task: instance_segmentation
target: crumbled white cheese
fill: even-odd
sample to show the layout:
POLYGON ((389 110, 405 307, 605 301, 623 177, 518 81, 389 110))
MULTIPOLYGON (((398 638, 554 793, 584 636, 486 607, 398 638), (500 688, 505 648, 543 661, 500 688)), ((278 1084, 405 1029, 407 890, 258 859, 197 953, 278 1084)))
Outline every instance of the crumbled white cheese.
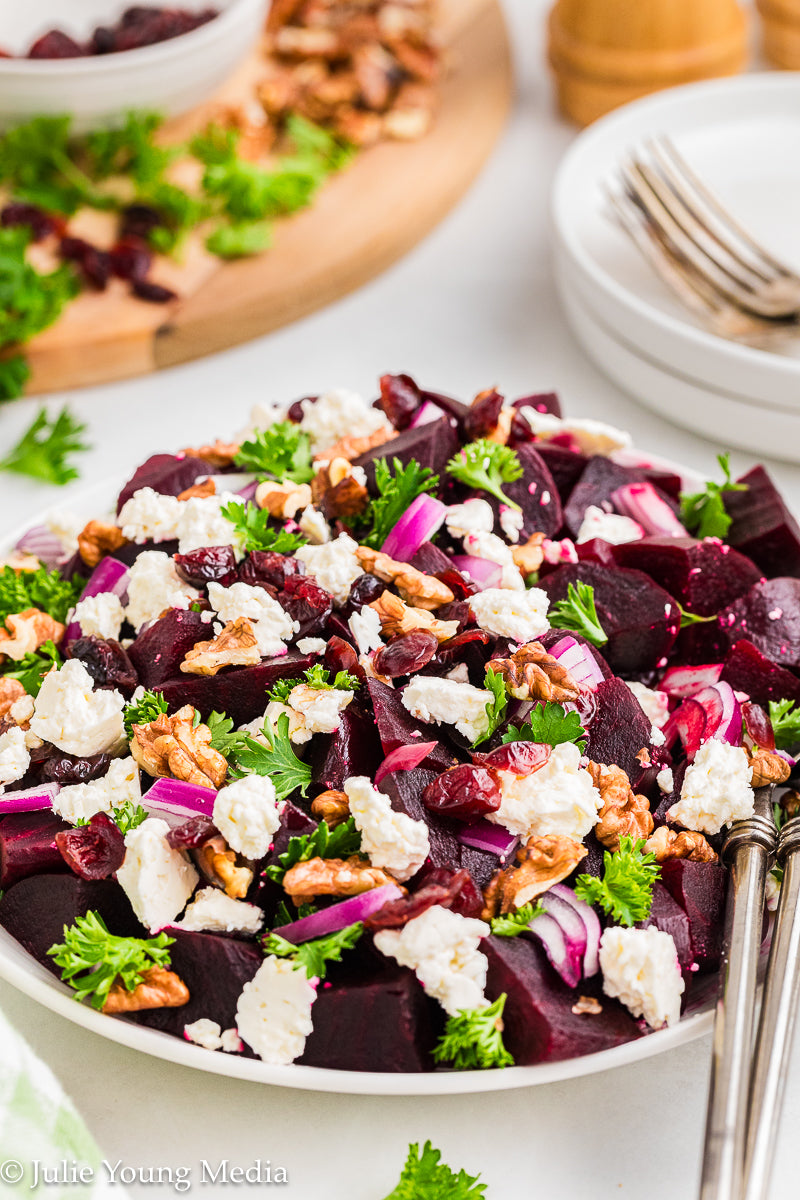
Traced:
POLYGON ((367 654, 378 649, 384 644, 381 638, 381 621, 377 611, 366 604, 359 612, 354 612, 349 619, 348 626, 355 639, 360 653, 367 654))
POLYGON ((539 588, 531 588, 523 592, 518 592, 500 588, 488 588, 469 597, 469 606, 481 628, 523 643, 531 641, 547 632, 550 626, 547 616, 549 601, 547 594, 539 588))
POLYGON ((499 809, 488 815, 488 819, 524 839, 548 835, 566 835, 581 840, 596 824, 603 801, 588 771, 580 767, 581 753, 575 743, 564 743, 555 747, 545 765, 528 775, 520 776, 506 770, 500 771, 502 800, 499 809))
POLYGON ((486 1007, 484 992, 488 966, 488 959, 478 948, 482 939, 490 934, 490 928, 485 922, 465 917, 439 905, 434 905, 419 916, 407 922, 401 930, 384 930, 375 934, 374 943, 381 952, 413 970, 426 992, 437 1000, 449 1015, 455 1016, 462 1010, 486 1007))
POLYGON ((276 423, 287 419, 288 412, 291 405, 288 401, 266 400, 257 403, 252 406, 249 416, 249 423, 237 436, 235 440, 240 443, 253 438, 257 432, 267 429, 276 423))
POLYGON ((164 610, 172 608, 187 609, 191 603, 200 598, 200 592, 183 581, 178 574, 171 557, 160 551, 146 551, 139 554, 129 571, 128 582, 128 604, 126 610, 126 618, 138 632, 147 623, 158 618, 164 610))
POLYGON ((252 860, 260 859, 267 854, 272 843, 272 839, 280 824, 280 815, 285 804, 277 801, 274 786, 268 776, 248 775, 222 788, 215 798, 213 810, 213 823, 233 850, 252 860))
POLYGON ((235 1028, 222 1031, 219 1024, 207 1018, 201 1018, 196 1021, 184 1026, 184 1038, 204 1048, 214 1051, 221 1050, 225 1052, 240 1052, 242 1048, 242 1043, 235 1028))
POLYGON ((58 671, 50 671, 45 677, 35 701, 31 729, 34 734, 69 754, 86 757, 108 752, 113 754, 119 751, 125 742, 122 712, 126 702, 116 689, 94 689, 94 680, 79 659, 68 659, 58 671))
POLYGON ((416 718, 426 723, 440 723, 451 724, 470 741, 474 742, 487 733, 489 728, 489 719, 485 707, 495 699, 490 691, 450 679, 432 676, 416 675, 401 694, 402 705, 416 718))
POLYGON ((601 937, 599 954, 605 994, 622 1002, 636 1018, 642 1016, 653 1029, 676 1023, 680 1018, 681 997, 685 988, 674 941, 671 935, 652 926, 642 929, 613 926, 605 929, 601 937))
POLYGON ((310 436, 312 451, 316 454, 327 449, 346 437, 366 437, 380 430, 385 432, 387 439, 395 431, 382 411, 374 407, 359 394, 343 389, 334 389, 322 395, 315 401, 307 399, 302 401, 303 416, 300 427, 310 436))
POLYGON ((14 725, 0 735, 0 792, 4 786, 17 781, 24 776, 30 764, 30 754, 26 744, 25 732, 18 726, 14 725))
POLYGON ((208 584, 208 598, 223 624, 244 616, 250 620, 257 639, 258 650, 262 657, 277 655, 285 652, 285 645, 300 626, 263 587, 237 582, 227 588, 214 581, 208 584))
POLYGON ((131 757, 112 760, 105 776, 83 783, 62 787, 52 801, 52 810, 73 825, 102 811, 107 813, 129 801, 135 807, 142 801, 138 763, 131 757))
POLYGON ((521 591, 525 590, 525 583, 513 557, 512 550, 503 539, 492 533, 480 532, 464 536, 464 549, 468 555, 489 560, 501 566, 502 570, 500 585, 503 588, 513 589, 521 591))
POLYGON ((184 554, 208 546, 232 545, 235 551, 240 552, 242 548, 242 537, 236 534, 234 526, 222 513, 222 508, 233 502, 241 501, 240 497, 228 491, 209 496, 195 496, 181 502, 177 522, 176 535, 179 540, 179 553, 184 554))
POLYGON ((521 510, 509 506, 500 504, 500 524, 504 534, 509 541, 513 543, 519 542, 520 536, 524 523, 524 515, 521 510))
POLYGON ((461 662, 454 665, 446 674, 446 678, 454 680, 458 682, 469 683, 469 672, 466 663, 461 662))
POLYGON ((183 503, 174 496, 163 495, 148 486, 137 490, 124 504, 117 518, 117 523, 124 537, 137 543, 148 541, 161 542, 178 538, 178 524, 183 503))
POLYGON ((75 608, 72 619, 80 624, 83 636, 96 636, 103 639, 118 639, 124 617, 123 606, 118 596, 111 592, 104 592, 80 601, 75 608))
POLYGON ((63 560, 72 557, 78 549, 78 536, 86 524, 84 519, 69 511, 64 511, 57 509, 52 509, 45 514, 44 523, 48 530, 61 542, 63 560))
POLYGON ((321 545, 331 540, 331 533, 329 525, 322 512, 308 504, 301 514, 298 523, 301 532, 312 545, 321 545))
POLYGON ((666 741, 666 737, 662 730, 655 725, 651 725, 650 738, 651 745, 658 747, 665 745, 666 741))
POLYGON ((669 695, 661 690, 653 690, 638 682, 632 681, 626 681, 627 686, 636 698, 645 714, 652 725, 659 729, 665 726, 669 718, 669 695))
POLYGON ((324 638, 307 637, 297 641, 296 645, 301 654, 310 654, 312 653, 320 655, 324 654, 327 647, 327 642, 324 638))
POLYGON ((680 800, 667 811, 667 819, 688 829, 714 835, 733 821, 751 817, 754 811, 754 793, 751 784, 751 770, 745 749, 711 738, 702 745, 685 773, 680 800))
POLYGON ((776 876, 772 870, 767 875, 765 891, 765 900, 768 911, 773 912, 777 909, 780 894, 781 882, 776 876))
POLYGON ((555 541, 545 538, 542 543, 542 551, 546 562, 551 565, 558 565, 562 563, 575 563, 579 561, 575 545, 571 539, 567 538, 555 541))
POLYGON ((166 839, 170 826, 160 818, 150 817, 125 836, 125 858, 117 873, 117 880, 125 892, 138 919, 152 934, 171 923, 183 909, 199 881, 198 874, 185 853, 170 846, 166 839))
POLYGON ((607 512, 595 505, 589 505, 584 513, 583 520, 576 538, 576 544, 581 544, 596 538, 613 545, 619 545, 639 540, 645 536, 645 531, 640 524, 629 517, 607 512))
POLYGON ((339 727, 341 715, 354 698, 354 691, 342 688, 317 688, 304 684, 299 684, 292 689, 287 700, 288 705, 303 718, 305 728, 311 733, 334 733, 339 727))
POLYGON ((316 988, 309 979, 304 967, 298 966, 291 960, 268 956, 259 968, 252 980, 245 984, 237 1006, 236 1022, 238 1033, 263 1061, 273 1064, 289 1064, 302 1055, 306 1039, 313 1029, 311 1012, 316 996, 316 988))
POLYGON ((548 441, 565 434, 571 436, 583 454, 608 456, 616 450, 629 448, 632 444, 631 436, 626 432, 605 423, 591 419, 582 419, 560 418, 548 413, 541 413, 530 406, 523 406, 520 411, 531 427, 537 437, 548 441))
POLYGON ((330 593, 338 604, 342 605, 346 603, 353 583, 364 573, 356 553, 358 544, 349 535, 342 533, 338 538, 323 545, 316 546, 306 545, 299 548, 295 553, 295 557, 306 564, 308 574, 315 577, 319 586, 330 593))
POLYGON ((231 897, 217 887, 209 886, 197 891, 187 907, 181 920, 175 923, 177 927, 191 931, 205 931, 217 933, 236 932, 255 934, 259 932, 265 919, 263 910, 256 905, 231 897))
POLYGON ((473 498, 459 504, 449 506, 445 517, 445 521, 448 533, 454 538, 463 538, 468 535, 480 533, 492 533, 494 524, 494 513, 490 504, 485 500, 478 498, 473 498))
POLYGON ((656 780, 658 786, 663 793, 668 794, 674 790, 674 777, 672 769, 668 767, 664 767, 657 773, 656 780))
POLYGON ((354 776, 344 782, 344 790, 350 802, 350 812, 362 836, 362 852, 367 854, 373 865, 384 869, 400 881, 407 880, 420 869, 428 855, 430 847, 428 828, 424 821, 417 821, 405 814, 393 811, 389 797, 378 791, 366 776, 354 776))

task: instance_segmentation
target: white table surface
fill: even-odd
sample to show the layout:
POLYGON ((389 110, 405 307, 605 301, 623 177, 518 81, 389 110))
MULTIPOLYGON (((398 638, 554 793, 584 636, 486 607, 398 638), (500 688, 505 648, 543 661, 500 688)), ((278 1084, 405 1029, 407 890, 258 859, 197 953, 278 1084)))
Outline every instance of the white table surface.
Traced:
MULTIPOLYGON (((584 356, 565 325, 554 292, 549 256, 548 195, 554 168, 575 133, 555 116, 541 47, 546 0, 505 0, 517 57, 518 99, 508 131, 479 181, 452 215, 419 247, 384 276, 319 314, 241 348, 148 378, 67 395, 71 407, 89 423, 94 450, 83 459, 86 480, 128 473, 148 452, 199 442, 239 428, 253 402, 264 397, 293 397, 338 384, 372 393, 382 372, 408 371, 428 387, 465 397, 494 384, 510 396, 557 388, 569 412, 601 418, 631 430, 637 444, 704 471, 712 471, 718 446, 694 438, 641 408, 606 382, 584 356)), ((201 1159, 246 1167, 259 1158, 287 1168, 291 1200, 379 1200, 394 1187, 409 1141, 431 1139, 450 1164, 483 1174, 490 1198, 574 1196, 583 1200, 681 1200, 696 1194, 710 1054, 709 1037, 638 1065, 568 1082, 481 1097, 365 1098, 284 1091, 195 1072, 113 1045, 51 1014, 0 982, 0 1006, 54 1070, 74 1098, 109 1160, 137 1167, 184 1164, 193 1170, 194 1189, 207 1196, 228 1188, 200 1184, 201 1159)), ((0 533, 53 503, 69 507, 70 489, 61 491, 0 477, 0 533)), ((770 1197, 797 1195, 791 1132, 800 1122, 800 1053, 796 1052, 770 1197)), ((9 445, 32 419, 37 400, 19 402, 0 415, 0 445, 9 445)), ((785 465, 769 464, 788 498, 800 506, 800 470, 785 465)), ((172 1194, 166 1183, 128 1189, 141 1198, 172 1194)), ((746 455, 733 454, 735 468, 747 466, 746 455)))

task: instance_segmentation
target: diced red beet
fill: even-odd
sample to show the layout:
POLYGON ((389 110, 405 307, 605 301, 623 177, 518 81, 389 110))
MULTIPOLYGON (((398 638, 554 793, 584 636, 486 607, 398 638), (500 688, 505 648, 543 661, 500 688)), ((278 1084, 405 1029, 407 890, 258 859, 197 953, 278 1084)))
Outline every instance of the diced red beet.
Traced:
POLYGON ((544 442, 538 442, 536 446, 536 450, 548 468, 553 478, 563 505, 567 504, 572 491, 586 467, 588 460, 586 456, 565 447, 544 442))
POLYGON ((639 1037, 641 1029, 619 1002, 603 997, 601 1014, 572 1013, 578 993, 565 984, 548 962, 542 947, 526 937, 502 938, 492 936, 480 944, 489 961, 486 995, 491 1001, 506 992, 507 998, 503 1015, 505 1045, 518 1065, 530 1065, 541 1062, 558 1061, 612 1048, 639 1037))
POLYGON ((600 683, 595 691, 596 708, 594 716, 586 725, 589 738, 586 751, 592 760, 604 764, 618 764, 629 775, 634 788, 640 787, 643 775, 643 768, 636 756, 643 748, 650 746, 651 724, 629 687, 621 679, 611 679, 600 683))
POLYGON ((156 454, 147 459, 136 471, 120 492, 117 503, 118 513, 126 501, 138 490, 148 487, 161 494, 176 496, 194 484, 198 476, 215 474, 218 470, 203 459, 189 455, 156 454))
POLYGON ((763 654, 781 666, 795 669, 800 667, 800 578, 777 577, 759 582, 742 597, 719 613, 719 628, 728 638, 731 645, 742 639, 747 639, 763 654))
MULTIPOLYGON (((542 532, 548 537, 552 537, 560 530, 563 523, 563 513, 560 497, 554 480, 544 460, 532 443, 517 446, 516 452, 523 470, 521 478, 511 483, 504 484, 502 489, 509 499, 519 505, 523 513, 524 521, 520 535, 520 541, 524 541, 535 532, 542 532)), ((499 527, 500 502, 487 496, 497 515, 496 526, 499 527)))
POLYGON ((410 423, 422 403, 420 388, 409 375, 403 374, 393 375, 387 374, 380 377, 380 396, 376 404, 384 413, 396 430, 401 431, 409 427, 410 423))
POLYGON ((68 830, 70 826, 49 809, 34 812, 10 814, 0 819, 0 889, 5 890, 26 877, 44 872, 67 872, 68 868, 55 842, 56 833, 68 830))
POLYGON ((93 634, 75 640, 69 645, 68 656, 81 660, 94 681, 96 688, 117 688, 126 699, 130 697, 138 682, 137 672, 128 654, 118 641, 111 639, 102 639, 93 634))
POLYGON ((85 56, 86 50, 67 34, 60 30, 56 29, 47 32, 38 38, 30 48, 27 55, 28 59, 63 59, 81 57, 85 56))
POLYGON ((579 561, 598 563, 605 566, 612 567, 616 564, 615 551, 616 547, 601 538, 593 538, 577 545, 575 549, 579 561))
POLYGON ((216 582, 227 588, 237 579, 237 568, 235 555, 232 544, 199 548, 186 554, 178 554, 174 556, 176 569, 181 578, 194 587, 202 589, 210 582, 216 582))
POLYGON ((458 437, 449 417, 406 430, 397 437, 366 452, 354 460, 354 465, 365 468, 370 489, 374 489, 375 462, 380 459, 386 459, 391 467, 394 457, 405 467, 413 458, 422 467, 428 467, 444 481, 446 464, 459 448, 458 437))
POLYGON ((184 675, 170 679, 156 687, 167 701, 171 712, 185 704, 192 704, 200 713, 204 721, 213 710, 226 712, 237 727, 263 715, 267 704, 266 691, 281 679, 299 677, 315 663, 316 656, 312 654, 302 655, 295 651, 289 651, 286 655, 266 660, 252 667, 242 667, 213 676, 184 675))
POLYGON ((642 570, 691 612, 703 616, 715 615, 724 607, 743 595, 762 578, 760 570, 745 556, 718 541, 709 539, 702 541, 690 538, 649 537, 613 548, 615 557, 620 566, 642 570))
MULTIPOLYGON (((368 681, 368 688, 374 711, 375 718, 384 753, 387 755, 402 745, 411 744, 416 740, 427 742, 431 740, 431 726, 417 720, 404 708, 399 691, 370 677, 368 681)), ((437 774, 455 764, 455 756, 449 753, 440 742, 421 765, 437 774)))
POLYGON ((346 779, 356 774, 374 776, 384 755, 373 718, 355 700, 342 712, 338 729, 328 736, 317 735, 313 738, 310 760, 313 784, 323 789, 341 790, 346 779))
POLYGON ((679 609, 671 596, 642 572, 623 568, 611 568, 592 563, 565 564, 541 581, 540 587, 547 593, 552 606, 558 601, 567 598, 569 585, 582 581, 592 586, 599 621, 609 639, 600 650, 614 671, 621 676, 630 677, 666 664, 666 660, 676 640, 680 622, 679 609))
POLYGON ((464 419, 464 431, 466 440, 471 441, 487 437, 497 426, 503 406, 503 396, 495 389, 488 389, 475 397, 464 419))
POLYGON ((671 859, 662 864, 662 883, 676 902, 684 911, 689 919, 692 953, 701 971, 715 970, 719 964, 722 946, 722 935, 727 874, 719 861, 699 863, 684 859, 671 859))
POLYGON ((543 414, 550 414, 562 418, 562 408, 558 394, 554 392, 530 394, 512 401, 512 407, 517 408, 530 407, 543 414))
POLYGON ((669 891, 660 882, 656 882, 653 889, 652 905, 649 917, 642 924, 643 929, 652 926, 671 935, 675 944, 681 969, 685 975, 690 972, 694 964, 694 959, 689 918, 684 910, 673 898, 669 891))
POLYGON ((726 510, 733 520, 725 540, 753 560, 767 577, 779 575, 800 577, 800 527, 763 466, 756 466, 737 481, 747 486, 747 491, 741 492, 726 491, 723 498, 726 510))
POLYGON ((80 878, 87 880, 106 879, 122 866, 125 856, 124 838, 118 826, 105 812, 98 812, 90 818, 88 825, 55 833, 56 844, 66 863, 80 878))
POLYGON ((424 573, 437 576, 441 572, 445 572, 453 569, 450 557, 440 548, 433 543, 429 541, 423 543, 410 561, 411 565, 424 573))
POLYGON ((181 664, 189 650, 199 641, 213 638, 213 627, 202 620, 200 613, 191 610, 171 609, 166 615, 157 620, 138 636, 129 649, 128 654, 139 675, 139 682, 146 688, 152 688, 178 676, 181 664))
POLYGON ((749 641, 743 638, 734 644, 726 657, 720 679, 738 691, 745 693, 756 703, 767 705, 770 700, 790 699, 800 704, 800 680, 787 669, 774 663, 749 641))
MULTIPOLYGON (((618 488, 629 483, 643 481, 648 478, 648 471, 643 468, 622 466, 605 457, 592 456, 574 488, 564 509, 564 522, 570 534, 576 536, 582 524, 586 510, 591 505, 603 507, 603 501, 610 501, 611 494, 618 488)), ((672 498, 656 486, 656 490, 661 498, 677 514, 677 505, 672 498)))

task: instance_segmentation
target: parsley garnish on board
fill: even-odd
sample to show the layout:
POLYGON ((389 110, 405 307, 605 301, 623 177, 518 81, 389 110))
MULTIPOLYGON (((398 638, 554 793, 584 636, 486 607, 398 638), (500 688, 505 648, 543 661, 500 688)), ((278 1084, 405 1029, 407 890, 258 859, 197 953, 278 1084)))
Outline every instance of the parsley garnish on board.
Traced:
POLYGON ((255 774, 269 777, 273 784, 277 799, 285 799, 298 788, 304 797, 311 782, 312 768, 295 755, 289 735, 289 716, 282 712, 274 726, 268 719, 260 731, 261 741, 249 735, 234 751, 232 766, 232 779, 240 778, 244 775, 255 774))
POLYGON ((276 883, 282 883, 286 872, 297 863, 307 861, 313 858, 347 858, 359 852, 361 847, 361 835, 356 827, 354 818, 350 817, 332 829, 323 819, 312 833, 290 839, 286 851, 279 856, 278 864, 266 868, 266 875, 276 883))
POLYGON ((110 933, 99 913, 90 909, 85 916, 79 916, 71 927, 64 926, 64 942, 52 946, 47 952, 61 970, 61 978, 76 990, 76 1000, 89 999, 92 1007, 101 1010, 113 984, 118 979, 128 991, 133 991, 142 981, 143 973, 152 966, 169 967, 170 959, 168 948, 175 940, 164 933, 149 939, 119 937, 110 933))
POLYGON ((775 737, 775 742, 778 749, 788 750, 800 740, 800 710, 793 701, 786 699, 769 702, 769 715, 775 737))
POLYGON ((243 469, 281 481, 287 478, 299 484, 310 482, 314 474, 312 463, 310 436, 297 425, 288 421, 280 421, 266 429, 256 431, 252 438, 242 443, 234 460, 235 464, 243 469))
POLYGON ((393 457, 391 469, 386 459, 378 459, 375 463, 375 486, 379 494, 370 501, 365 513, 358 519, 359 528, 368 526, 368 532, 359 535, 360 543, 379 551, 391 531, 415 499, 420 495, 436 491, 440 478, 429 468, 420 466, 416 459, 411 459, 405 467, 398 458, 393 457))
POLYGON ((485 1196, 487 1185, 479 1182, 480 1176, 471 1177, 462 1168, 457 1174, 441 1161, 441 1152, 433 1148, 431 1142, 427 1140, 420 1154, 418 1143, 410 1144, 409 1153, 398 1184, 384 1200, 479 1200, 485 1196))
POLYGON ((168 704, 163 695, 150 690, 145 690, 142 695, 126 704, 123 710, 123 723, 126 737, 130 740, 133 735, 133 725, 147 725, 154 721, 161 715, 168 712, 168 704))
POLYGON ((527 722, 518 727, 511 725, 502 738, 503 744, 523 740, 554 746, 570 742, 577 744, 584 751, 586 731, 582 725, 580 715, 575 711, 567 712, 561 704, 549 701, 544 703, 538 703, 530 713, 527 722))
POLYGON ((40 272, 27 260, 26 251, 31 239, 30 229, 26 226, 0 228, 0 349, 26 341, 49 326, 56 320, 67 303, 80 292, 80 282, 71 264, 63 264, 49 272, 40 272))
POLYGON ((54 643, 50 639, 41 645, 36 652, 27 653, 19 662, 12 661, 8 664, 11 668, 2 672, 4 677, 16 679, 21 683, 27 693, 33 697, 37 696, 45 677, 54 667, 58 669, 62 664, 62 659, 54 643))
POLYGON ((45 408, 41 409, 31 425, 6 457, 0 460, 0 469, 30 476, 48 483, 63 485, 79 476, 79 472, 70 462, 71 456, 90 448, 80 439, 86 427, 71 415, 65 406, 56 418, 50 419, 45 408))
POLYGON ((567 599, 557 602, 550 610, 548 617, 553 628, 577 631, 589 642, 599 648, 608 642, 608 637, 601 625, 596 610, 593 587, 579 580, 577 584, 569 583, 567 599))
POLYGON ((293 959, 303 966, 309 979, 316 977, 321 980, 325 980, 328 963, 341 961, 343 951, 353 948, 361 937, 364 928, 362 922, 357 922, 337 932, 296 945, 273 933, 266 934, 262 940, 264 954, 293 959))
POLYGON ((485 439, 479 439, 468 444, 447 463, 446 471, 454 478, 470 487, 485 491, 510 507, 519 510, 520 506, 504 494, 501 484, 517 481, 523 474, 523 468, 516 452, 508 447, 485 439))
POLYGON ((475 741, 474 745, 478 746, 491 737, 502 722, 505 716, 508 700, 504 679, 502 675, 487 668, 485 672, 485 689, 492 693, 492 699, 486 704, 486 710, 488 721, 487 731, 475 741))
POLYGON ((209 251, 218 257, 225 259, 233 259, 250 256, 266 251, 272 244, 272 226, 266 221, 243 221, 229 224, 220 224, 206 239, 206 246, 209 251))
POLYGON ((616 922, 628 927, 648 918, 651 909, 653 888, 660 876, 660 869, 653 854, 644 852, 645 839, 640 839, 635 842, 629 837, 621 837, 618 852, 604 852, 604 875, 602 880, 584 873, 578 877, 575 889, 576 895, 590 904, 598 905, 616 922))
POLYGON ((447 1021, 445 1031, 433 1053, 434 1060, 439 1063, 446 1063, 456 1070, 478 1069, 483 1070, 514 1065, 514 1060, 503 1044, 502 1035, 503 1025, 502 1016, 507 996, 504 992, 494 1003, 486 1007, 460 1011, 457 1016, 450 1016, 447 1021))
POLYGON ((31 373, 29 365, 22 354, 17 354, 7 358, 0 359, 0 402, 14 399, 22 395, 31 373))
POLYGON ((114 206, 113 197, 103 195, 76 161, 77 156, 70 138, 71 117, 64 115, 38 117, 8 130, 0 138, 0 180, 16 199, 21 199, 39 206, 47 211, 71 216, 81 204, 102 209, 114 206))
POLYGON ((490 923, 492 934, 503 937, 515 937, 529 929, 531 921, 536 917, 544 914, 545 910, 541 904, 531 902, 515 911, 492 918, 490 923))
POLYGON ((746 491, 748 485, 734 482, 730 470, 729 454, 720 454, 716 457, 725 478, 721 484, 708 480, 703 491, 692 494, 681 494, 681 519, 686 528, 699 538, 714 537, 724 539, 730 528, 732 521, 724 506, 724 493, 746 491))
POLYGON ((68 581, 56 570, 49 571, 45 566, 31 572, 23 571, 18 572, 8 565, 0 569, 0 623, 4 623, 8 615, 19 613, 27 608, 36 608, 45 612, 59 622, 64 623, 67 613, 77 602, 83 589, 85 581, 78 578, 68 581))
POLYGON ((235 502, 231 501, 221 509, 222 515, 231 522, 244 550, 249 553, 253 551, 270 551, 283 554, 291 554, 307 541, 306 539, 270 525, 270 515, 267 509, 260 509, 255 505, 243 501, 235 502))
POLYGON ((330 682, 330 671, 326 669, 320 664, 315 664, 304 672, 304 677, 278 680, 267 693, 268 699, 280 703, 286 703, 290 694, 294 687, 304 684, 318 690, 350 690, 354 691, 359 687, 360 682, 357 677, 344 670, 337 672, 333 682, 330 682))

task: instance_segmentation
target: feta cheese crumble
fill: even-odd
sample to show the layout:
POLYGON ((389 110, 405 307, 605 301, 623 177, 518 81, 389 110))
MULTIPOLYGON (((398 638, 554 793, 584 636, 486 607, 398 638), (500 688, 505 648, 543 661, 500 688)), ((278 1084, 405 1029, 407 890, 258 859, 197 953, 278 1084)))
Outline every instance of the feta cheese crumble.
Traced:
POLYGON ((613 545, 619 545, 639 540, 645 536, 645 531, 640 524, 629 517, 607 512, 595 505, 591 505, 585 510, 583 520, 576 538, 576 544, 581 544, 596 538, 613 545))
POLYGON ((180 921, 173 923, 179 928, 190 931, 204 931, 218 933, 231 933, 236 932, 256 934, 260 931, 265 918, 263 910, 257 906, 229 896, 219 888, 208 886, 197 891, 185 911, 180 921))
POLYGON ((432 676, 416 675, 401 693, 402 704, 411 715, 426 723, 451 724, 465 737, 473 743, 488 732, 489 722, 486 706, 494 700, 493 694, 487 690, 446 678, 432 676))
POLYGON ((173 921, 182 910, 197 885, 199 877, 195 869, 183 852, 172 848, 165 838, 170 828, 167 822, 159 818, 150 817, 125 836, 126 857, 117 873, 117 880, 125 892, 139 921, 153 934, 173 921))
POLYGON ((322 512, 308 504, 301 514, 298 523, 301 532, 312 545, 321 545, 331 540, 330 528, 322 512))
POLYGON ((565 434, 572 437, 583 454, 608 456, 617 450, 630 448, 632 444, 631 436, 626 432, 603 422, 591 419, 560 418, 548 413, 541 413, 531 406, 525 406, 520 409, 521 414, 528 422, 536 436, 546 441, 565 434))
POLYGON ((473 498, 459 504, 449 506, 445 518, 445 522, 448 533, 454 538, 463 538, 468 535, 480 533, 492 533, 494 524, 494 513, 490 504, 485 500, 478 498, 473 498))
POLYGON ((124 616, 124 609, 118 596, 111 592, 104 592, 82 600, 76 605, 72 619, 80 624, 83 636, 96 636, 100 638, 118 640, 124 616))
POLYGON ((686 771, 679 801, 668 810, 666 819, 688 829, 714 835, 734 821, 751 817, 754 811, 754 793, 751 784, 751 770, 745 749, 713 738, 702 745, 686 771))
POLYGON ((588 771, 580 767, 581 751, 574 743, 564 743, 554 748, 549 759, 544 765, 529 775, 518 776, 509 771, 500 771, 502 799, 500 806, 495 812, 487 814, 489 820, 504 827, 524 840, 549 834, 569 836, 581 840, 596 824, 603 801, 588 771))
POLYGON ((303 416, 300 427, 310 436, 312 451, 316 454, 327 449, 345 437, 366 437, 380 430, 385 431, 387 439, 394 433, 393 428, 383 412, 373 406, 359 394, 345 389, 334 389, 313 400, 307 399, 302 401, 303 416))
POLYGON ((183 581, 178 574, 171 557, 160 551, 144 551, 139 555, 130 569, 128 580, 128 604, 125 616, 138 633, 146 623, 158 618, 164 610, 172 608, 187 609, 191 603, 200 598, 200 592, 183 581))
POLYGON ((52 801, 52 810, 74 826, 79 820, 86 820, 101 811, 108 813, 128 801, 135 806, 141 802, 139 767, 131 756, 112 760, 105 776, 85 783, 63 786, 52 801))
POLYGON ((215 1051, 220 1050, 227 1052, 239 1052, 242 1048, 242 1044, 236 1029, 230 1029, 223 1031, 218 1023, 208 1018, 201 1018, 196 1021, 184 1026, 184 1038, 204 1048, 215 1051))
POLYGON ((669 718, 669 696, 663 691, 651 689, 636 681, 625 681, 626 685, 636 698, 651 724, 661 730, 666 724, 669 718))
POLYGON ((381 621, 377 611, 365 604, 360 612, 354 612, 347 623, 356 641, 360 655, 367 654, 378 649, 384 644, 381 637, 381 621))
POLYGON ((232 502, 240 501, 241 497, 227 491, 210 496, 195 496, 179 502, 180 508, 178 515, 176 533, 179 540, 179 553, 184 554, 208 546, 234 545, 235 551, 241 552, 241 538, 238 539, 233 525, 222 513, 222 509, 232 502))
POLYGON ((148 487, 136 490, 122 507, 117 518, 117 523, 124 537, 136 543, 150 541, 159 542, 172 540, 178 537, 178 524, 182 503, 174 496, 163 495, 148 487))
POLYGON ((490 927, 483 921, 465 917, 435 904, 418 917, 411 919, 400 931, 384 930, 375 934, 374 943, 381 952, 413 970, 426 992, 438 1001, 450 1016, 456 1016, 461 1010, 486 1007, 484 992, 489 961, 478 948, 482 939, 490 934, 490 927))
POLYGON ((327 643, 325 639, 312 637, 308 637, 296 641, 297 649, 304 654, 313 653, 323 655, 327 647, 327 643))
POLYGON ((521 510, 515 509, 507 505, 501 505, 500 510, 500 524, 504 534, 508 540, 513 543, 519 542, 520 536, 524 523, 524 515, 521 510))
MULTIPOLYGON (((14 725, 0 735, 0 792, 7 785, 17 781, 24 776, 30 764, 30 754, 26 744, 25 732, 18 726, 14 725)), ((0 812, 2 807, 0 802, 0 812)))
POLYGON ((90 757, 97 754, 118 752, 126 742, 122 714, 126 702, 116 689, 94 689, 94 681, 80 659, 68 659, 58 671, 50 671, 45 677, 34 703, 34 714, 30 723, 31 731, 43 740, 51 743, 67 753, 80 757, 90 757))
POLYGON ((547 632, 550 626, 547 616, 549 601, 547 594, 539 588, 530 588, 523 593, 499 588, 488 588, 469 597, 469 606, 481 628, 522 643, 531 641, 547 632))
POLYGON ((274 656, 286 652, 286 644, 300 626, 263 587, 237 582, 226 588, 215 582, 210 582, 207 589, 209 600, 223 625, 242 617, 249 619, 256 637, 258 649, 262 657, 274 656))
POLYGON ((307 545, 300 547, 295 553, 295 557, 305 564, 308 574, 315 577, 319 586, 331 594, 338 605, 346 604, 353 583, 364 573, 356 553, 358 544, 349 535, 342 533, 338 538, 319 546, 307 545))
POLYGON ((354 698, 354 691, 336 688, 316 688, 300 683, 292 689, 285 703, 272 701, 267 706, 265 718, 275 726, 280 715, 285 714, 289 717, 289 734, 291 741, 297 744, 303 744, 309 741, 314 733, 334 733, 339 727, 342 713, 354 698))
POLYGON ((674 777, 672 769, 668 767, 664 767, 658 773, 656 777, 657 785, 664 794, 670 794, 674 789, 674 777))
POLYGON ((252 860, 260 859, 266 855, 271 845, 273 836, 280 824, 280 815, 285 804, 277 801, 274 786, 267 776, 249 775, 225 786, 217 793, 213 808, 213 823, 233 850, 252 860))
POLYGON ((410 878, 420 869, 428 855, 430 846, 428 825, 392 809, 390 798, 376 789, 367 776, 354 776, 345 781, 343 788, 350 802, 350 812, 362 837, 361 849, 369 858, 372 865, 386 870, 401 882, 410 878))
POLYGON ((302 966, 297 966, 293 961, 269 956, 259 968, 252 980, 245 984, 237 1005, 236 1024, 239 1035, 265 1062, 278 1065, 287 1065, 303 1054, 305 1042, 313 1027, 311 1012, 317 991, 302 966))
POLYGON ((613 926, 605 929, 601 937, 599 954, 605 994, 622 1002, 635 1017, 643 1016, 649 1026, 655 1029, 676 1023, 680 1018, 681 997, 685 989, 674 941, 671 935, 652 926, 642 929, 613 926))

